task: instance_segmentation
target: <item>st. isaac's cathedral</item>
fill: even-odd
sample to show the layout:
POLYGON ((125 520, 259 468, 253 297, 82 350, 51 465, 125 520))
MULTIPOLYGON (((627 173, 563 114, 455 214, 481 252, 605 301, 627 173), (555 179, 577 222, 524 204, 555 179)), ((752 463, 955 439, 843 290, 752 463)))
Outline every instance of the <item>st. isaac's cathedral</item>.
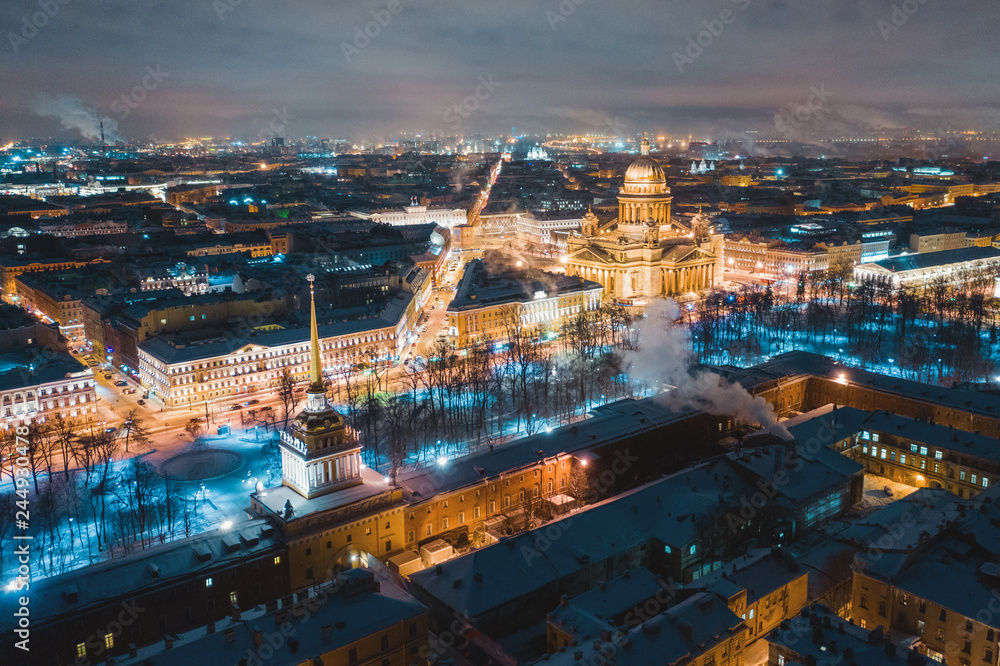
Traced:
POLYGON ((711 288, 723 280, 723 236, 714 232, 707 219, 698 214, 688 228, 671 217, 671 197, 663 169, 649 154, 649 141, 643 138, 640 158, 628 167, 623 186, 618 196, 619 209, 618 218, 603 226, 590 210, 582 219, 580 235, 573 235, 567 240, 566 273, 602 284, 606 298, 631 301, 668 296, 678 296, 711 288))

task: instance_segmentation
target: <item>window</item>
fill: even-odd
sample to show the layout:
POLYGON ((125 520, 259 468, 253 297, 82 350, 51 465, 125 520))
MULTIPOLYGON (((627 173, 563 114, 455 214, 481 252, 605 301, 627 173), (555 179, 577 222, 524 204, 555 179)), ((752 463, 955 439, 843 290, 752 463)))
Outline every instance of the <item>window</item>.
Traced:
POLYGON ((755 610, 752 608, 750 609, 749 610, 749 618, 750 620, 754 619, 755 610))
POLYGON ((917 625, 917 631, 918 635, 923 635, 923 634, 925 630, 925 621, 921 620, 918 620, 917 625))
POLYGON ((238 603, 238 595, 236 591, 231 591, 229 597, 230 598, 230 602, 234 604, 238 603))
POLYGON ((943 459, 943 452, 940 450, 936 450, 934 456, 936 460, 940 460, 943 459))
POLYGON ((458 517, 458 523, 460 524, 464 524, 465 522, 465 513, 463 512, 459 512, 458 517))
POLYGON ((446 517, 442 519, 442 530, 446 530, 449 529, 449 521, 447 517, 446 517))
POLYGON ((665 545, 664 548, 664 552, 667 554, 671 554, 672 552, 672 550, 670 546, 669 545, 665 545))
POLYGON ((696 545, 691 545, 689 551, 690 555, 695 555, 696 553, 696 545))
POLYGON ((480 518, 480 508, 481 507, 478 506, 474 507, 474 509, 473 514, 474 512, 474 518, 476 519, 480 518))
POLYGON ((926 613, 926 603, 925 601, 921 601, 919 605, 919 611, 921 614, 926 613))
POLYGON ((868 607, 867 602, 867 598, 865 595, 861 595, 859 604, 862 609, 867 609, 868 607))
POLYGON ((900 457, 900 464, 905 465, 906 463, 906 454, 901 452, 900 457))
POLYGON ((987 488, 988 486, 988 478, 984 476, 983 476, 981 482, 982 480, 981 484, 983 488, 987 488))
POLYGON ((76 653, 77 657, 86 657, 86 647, 85 643, 79 643, 76 647, 76 653))
POLYGON ((920 461, 920 465, 919 465, 921 470, 925 470, 926 468, 926 459, 921 458, 920 461))
POLYGON ((928 452, 928 448, 925 446, 921 446, 919 451, 920 455, 925 456, 928 452))
POLYGON ((984 653, 983 660, 988 663, 993 663, 993 654, 991 648, 985 648, 984 653))
POLYGON ((862 439, 867 440, 868 440, 872 437, 868 431, 863 431, 862 434, 862 439))
POLYGON ((947 616, 946 611, 945 609, 941 609, 939 615, 939 619, 941 622, 945 622, 947 616))
POLYGON ((355 664, 358 662, 357 651, 356 647, 349 650, 349 664, 355 664))
POLYGON ((935 463, 934 466, 934 473, 936 474, 940 474, 940 463, 935 463))
POLYGON ((425 527, 425 535, 427 536, 431 536, 432 532, 432 527, 430 523, 428 523, 425 527))
POLYGON ((973 485, 976 484, 977 480, 977 474, 973 473, 970 476, 971 482, 973 485))
POLYGON ((387 539, 385 543, 385 551, 387 552, 391 552, 392 550, 392 544, 391 539, 387 539))
POLYGON ((910 447, 910 451, 914 453, 918 452, 918 448, 917 444, 913 443, 911 443, 910 447))
POLYGON ((887 610, 886 605, 884 602, 880 602, 879 605, 879 615, 886 617, 887 615, 887 610))
POLYGON ((111 633, 106 633, 104 636, 104 644, 105 648, 109 650, 114 647, 114 635, 111 633))
POLYGON ((407 534, 407 541, 410 542, 414 541, 415 537, 415 533, 414 530, 409 530, 407 534))
POLYGON ((884 460, 887 456, 887 448, 883 447, 880 454, 880 458, 884 460))
POLYGON ((879 447, 875 447, 873 446, 870 451, 872 457, 878 457, 879 447))
POLYGON ((879 440, 879 434, 877 433, 873 433, 872 436, 872 441, 874 442, 878 442, 879 440))
POLYGON ((213 579, 210 577, 205 579, 205 587, 207 588, 211 588, 213 584, 213 579))
POLYGON ((281 561, 281 557, 279 556, 275 556, 273 561, 275 565, 279 565, 281 561))
POLYGON ((960 481, 965 481, 966 479, 966 471, 964 470, 960 470, 959 473, 959 477, 960 481))
POLYGON ((966 619, 965 631, 971 633, 973 630, 973 625, 972 620, 966 619))

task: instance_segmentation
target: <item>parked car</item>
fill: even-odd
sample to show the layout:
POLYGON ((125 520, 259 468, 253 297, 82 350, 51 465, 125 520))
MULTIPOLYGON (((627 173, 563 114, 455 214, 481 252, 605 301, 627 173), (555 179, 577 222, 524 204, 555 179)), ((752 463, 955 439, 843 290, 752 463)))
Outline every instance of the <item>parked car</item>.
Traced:
POLYGON ((120 387, 124 387, 129 386, 127 382, 123 380, 119 380, 115 382, 115 386, 120 387))
POLYGON ((128 387, 130 388, 124 388, 123 391, 124 394, 132 394, 136 393, 136 389, 134 388, 128 387))
POLYGON ((139 399, 137 402, 138 405, 145 405, 145 400, 143 399, 139 399))
POLYGON ((192 423, 203 423, 205 419, 203 418, 205 417, 192 417, 189 422, 192 423))
POLYGON ((112 375, 109 373, 105 373, 102 377, 106 380, 110 380, 112 379, 112 375))
POLYGON ((119 429, 115 426, 111 426, 104 430, 108 433, 112 433, 117 431, 119 429))
POLYGON ((245 405, 249 406, 259 404, 259 399, 253 399, 246 401, 245 405))
POLYGON ((230 411, 237 411, 242 409, 243 407, 244 406, 239 404, 235 404, 230 406, 230 411))
POLYGON ((893 497, 894 495, 893 490, 887 485, 882 488, 884 495, 888 497, 893 497))

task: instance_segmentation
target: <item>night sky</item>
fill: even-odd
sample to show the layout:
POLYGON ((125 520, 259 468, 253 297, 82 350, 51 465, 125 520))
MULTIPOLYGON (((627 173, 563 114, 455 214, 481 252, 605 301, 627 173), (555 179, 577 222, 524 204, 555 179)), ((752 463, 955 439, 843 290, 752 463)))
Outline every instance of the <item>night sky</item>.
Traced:
POLYGON ((207 136, 313 135, 363 140, 404 131, 489 132, 592 132, 625 134, 645 130, 713 139, 752 129, 773 133, 776 113, 807 104, 818 89, 824 98, 807 119, 808 128, 836 132, 907 126, 923 129, 1000 129, 1000 4, 991 0, 906 0, 769 0, 649 1, 551 0, 490 2, 410 0, 347 2, 265 2, 258 0, 111 2, 5 0, 0 7, 0 140, 34 136, 80 137, 79 131, 62 129, 59 115, 82 127, 89 108, 107 119, 106 126, 132 141, 207 136), (44 24, 34 35, 22 20, 33 16, 44 24), (60 9, 50 18, 39 14, 47 1, 60 9), (384 26, 376 24, 372 12, 380 12, 384 26), (704 47, 689 47, 700 36, 704 47))

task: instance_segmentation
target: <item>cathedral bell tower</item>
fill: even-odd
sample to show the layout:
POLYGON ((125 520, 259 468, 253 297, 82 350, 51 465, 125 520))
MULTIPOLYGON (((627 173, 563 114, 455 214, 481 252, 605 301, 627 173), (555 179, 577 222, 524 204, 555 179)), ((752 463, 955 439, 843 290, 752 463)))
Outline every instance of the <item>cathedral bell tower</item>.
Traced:
POLYGON ((309 274, 311 304, 310 379, 306 405, 280 436, 283 483, 308 499, 362 483, 361 472, 360 445, 349 435, 343 417, 328 403, 323 378, 313 282, 316 278, 309 274))

